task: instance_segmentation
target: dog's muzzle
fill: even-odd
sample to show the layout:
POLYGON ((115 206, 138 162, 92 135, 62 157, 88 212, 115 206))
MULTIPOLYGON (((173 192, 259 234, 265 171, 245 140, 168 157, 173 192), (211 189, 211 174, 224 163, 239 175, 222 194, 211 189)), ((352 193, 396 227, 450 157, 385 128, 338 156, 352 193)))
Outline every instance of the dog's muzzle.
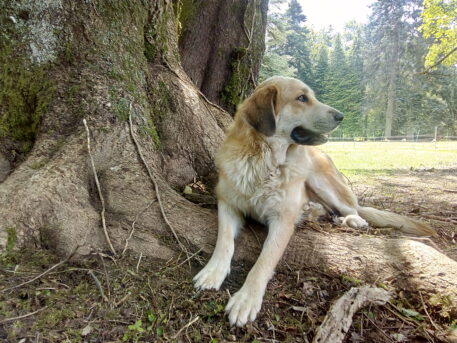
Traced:
POLYGON ((298 126, 293 129, 290 136, 295 143, 303 145, 318 145, 326 143, 328 141, 328 137, 326 135, 317 133, 304 128, 302 126, 298 126))

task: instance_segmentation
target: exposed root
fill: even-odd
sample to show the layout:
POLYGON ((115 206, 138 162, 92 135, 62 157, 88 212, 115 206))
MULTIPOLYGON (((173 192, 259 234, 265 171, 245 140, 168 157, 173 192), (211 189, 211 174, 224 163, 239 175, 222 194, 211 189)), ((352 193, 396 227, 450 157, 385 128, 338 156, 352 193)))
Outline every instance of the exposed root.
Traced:
POLYGON ((90 132, 87 123, 85 119, 83 119, 83 122, 86 130, 87 136, 87 143, 88 153, 90 157, 91 163, 92 168, 98 192, 102 207, 101 213, 101 217, 104 234, 110 249, 114 256, 117 256, 117 253, 112 244, 108 233, 106 225, 105 212, 105 203, 104 198, 102 194, 100 185, 95 166, 95 163, 93 157, 91 153, 90 140, 90 132))
POLYGON ((130 102, 129 115, 129 122, 130 134, 135 146, 139 156, 143 164, 146 169, 150 179, 154 186, 155 191, 157 200, 158 201, 162 216, 167 225, 170 229, 180 248, 187 256, 189 259, 189 253, 187 249, 184 245, 180 240, 174 228, 170 222, 164 210, 157 182, 154 177, 152 172, 145 160, 140 146, 138 141, 135 135, 133 130, 132 117, 132 105, 130 102))
POLYGON ((332 305, 320 327, 317 329, 316 334, 313 340, 313 343, 337 343, 342 342, 352 322, 353 315, 361 308, 371 304, 376 304, 381 305, 386 303, 390 298, 390 294, 385 289, 368 286, 364 286, 359 288, 352 288, 341 297, 332 305))

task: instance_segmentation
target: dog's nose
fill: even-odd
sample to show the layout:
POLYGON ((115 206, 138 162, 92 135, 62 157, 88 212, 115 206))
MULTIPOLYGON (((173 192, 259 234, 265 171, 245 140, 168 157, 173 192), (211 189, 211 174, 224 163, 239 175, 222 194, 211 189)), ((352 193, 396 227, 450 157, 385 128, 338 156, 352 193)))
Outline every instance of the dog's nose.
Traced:
POLYGON ((343 120, 344 116, 345 115, 340 112, 336 111, 332 111, 331 114, 332 112, 335 121, 340 122, 343 120))

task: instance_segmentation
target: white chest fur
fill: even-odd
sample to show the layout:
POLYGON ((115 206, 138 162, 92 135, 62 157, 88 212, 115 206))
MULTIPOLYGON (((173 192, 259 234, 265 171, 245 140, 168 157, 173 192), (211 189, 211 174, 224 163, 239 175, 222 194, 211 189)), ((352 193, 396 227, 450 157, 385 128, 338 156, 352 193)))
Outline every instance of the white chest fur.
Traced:
POLYGON ((258 155, 250 156, 236 156, 236 158, 221 161, 219 168, 223 170, 223 174, 220 178, 217 190, 218 194, 233 207, 239 210, 245 215, 249 215, 263 223, 267 223, 272 216, 276 216, 285 211, 299 211, 307 200, 304 188, 305 181, 308 174, 308 157, 304 148, 300 146, 293 146, 272 140, 258 155))

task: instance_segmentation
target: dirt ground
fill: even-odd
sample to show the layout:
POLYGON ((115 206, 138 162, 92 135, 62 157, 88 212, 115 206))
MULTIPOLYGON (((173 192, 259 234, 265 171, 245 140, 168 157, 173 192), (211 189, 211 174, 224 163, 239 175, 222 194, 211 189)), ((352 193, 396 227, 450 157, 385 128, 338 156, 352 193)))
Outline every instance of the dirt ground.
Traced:
MULTIPOLYGON (((237 263, 220 291, 195 292, 191 280, 209 256, 197 256, 189 262, 182 256, 164 263, 144 257, 127 255, 123 260, 113 260, 105 254, 96 254, 78 263, 62 263, 43 276, 37 277, 61 261, 47 251, 18 251, 12 250, 0 256, 0 342, 212 342, 311 342, 316 329, 322 321, 332 302, 352 287, 362 284, 361 280, 324 274, 321 270, 293 270, 277 273, 269 284, 262 309, 256 321, 243 328, 230 327, 224 313, 224 307, 228 299, 242 284, 250 265, 237 263)), ((452 258, 457 259, 457 168, 405 171, 371 175, 367 174, 351 176, 352 186, 363 204, 391 210, 426 220, 439 232, 439 238, 423 242, 433 245, 452 258)), ((394 294, 392 300, 384 306, 367 307, 358 312, 344 342, 446 342, 446 337, 453 330, 457 330, 457 309, 444 297, 437 296, 426 299, 412 290, 392 290, 394 294)), ((394 231, 369 229, 368 235, 400 235, 394 231)), ((324 221, 319 223, 322 230, 343 230, 324 221)), ((350 235, 359 233, 346 229, 350 235)))

